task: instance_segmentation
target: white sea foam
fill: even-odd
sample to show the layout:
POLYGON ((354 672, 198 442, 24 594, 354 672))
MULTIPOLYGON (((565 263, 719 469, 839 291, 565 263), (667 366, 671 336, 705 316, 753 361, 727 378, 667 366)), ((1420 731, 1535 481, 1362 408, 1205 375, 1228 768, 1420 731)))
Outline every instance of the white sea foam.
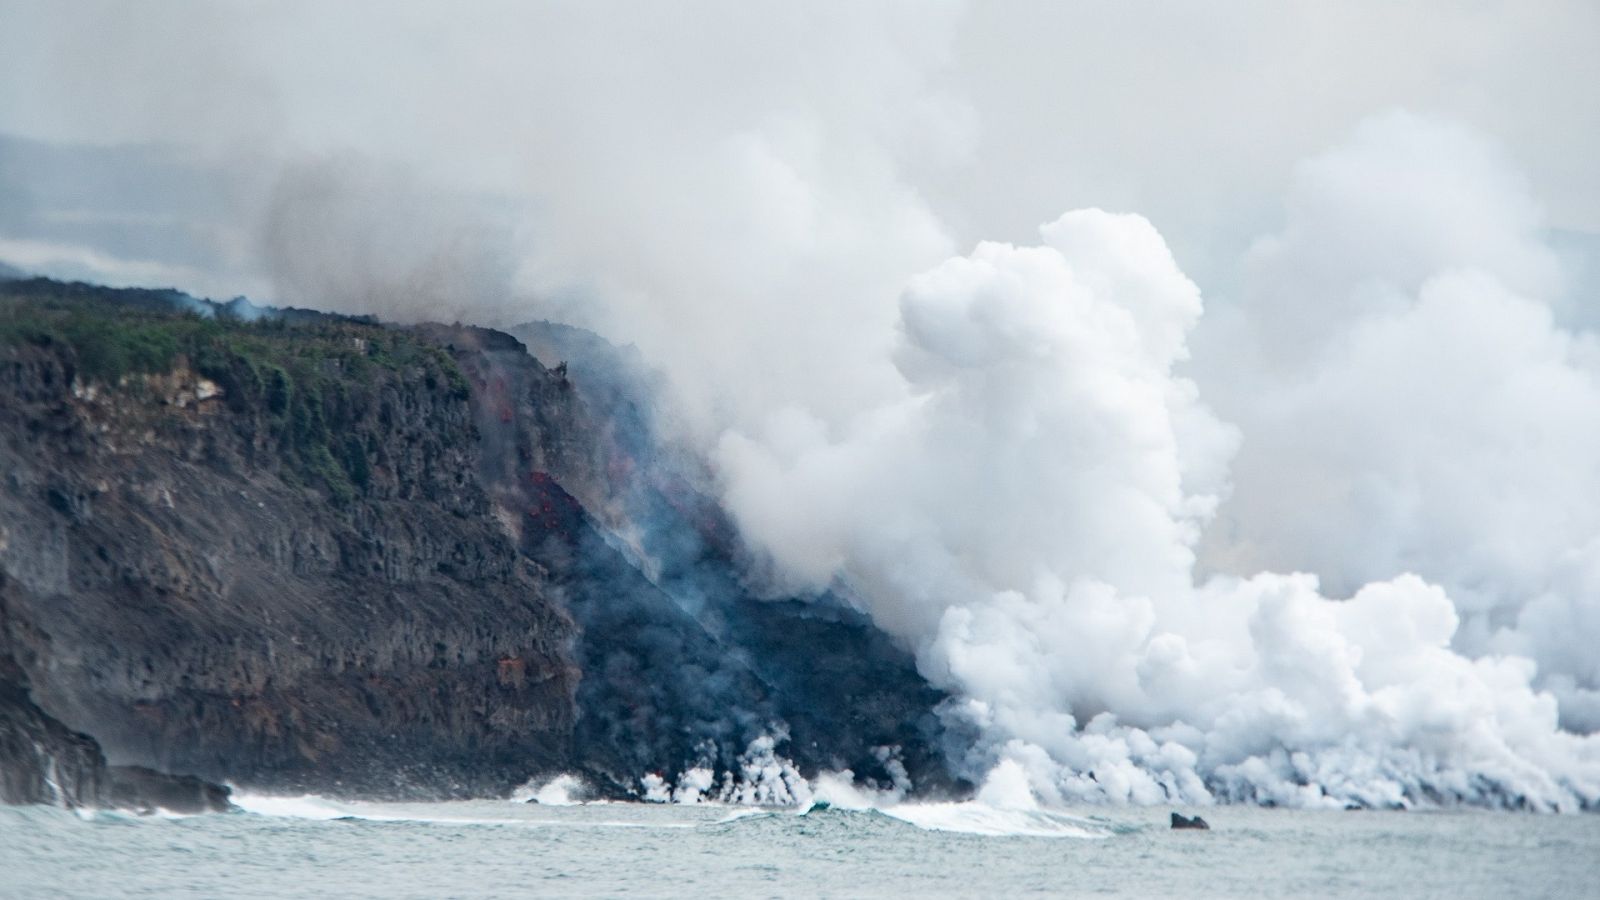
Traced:
POLYGON ((312 795, 282 796, 252 794, 235 791, 231 798, 234 805, 245 811, 259 815, 276 817, 321 820, 332 820, 344 817, 350 814, 333 801, 312 795))
MULTIPOLYGON (((1017 762, 1005 759, 995 766, 973 800, 961 802, 907 802, 911 786, 901 767, 890 767, 896 781, 887 789, 863 785, 850 770, 821 772, 812 780, 803 779, 790 761, 776 753, 770 737, 754 741, 741 759, 740 773, 725 772, 719 784, 707 768, 689 768, 673 782, 653 772, 641 779, 651 804, 729 807, 727 815, 710 824, 723 825, 748 819, 825 814, 831 811, 880 814, 924 829, 990 836, 1022 836, 1075 838, 1104 838, 1112 832, 1089 820, 1041 807, 1029 783, 1029 773, 1017 762)), ((890 747, 880 755, 892 761, 890 747)))
POLYGON ((1089 820, 1040 807, 1030 788, 1027 773, 1011 761, 1002 761, 991 773, 975 799, 961 802, 908 802, 903 799, 905 792, 900 786, 890 790, 870 790, 855 783, 850 772, 821 773, 813 785, 815 800, 805 813, 823 807, 859 811, 870 810, 924 829, 993 836, 1020 836, 1086 838, 1110 837, 1111 831, 1089 820))
MULTIPOLYGON (((819 790, 818 798, 803 806, 778 809, 767 807, 732 807, 725 816, 710 823, 718 826, 759 819, 780 819, 833 814, 881 815, 926 830, 997 837, 1016 836, 1061 838, 1098 839, 1112 836, 1113 830, 1088 819, 1035 806, 1025 808, 996 806, 980 801, 950 802, 904 802, 886 795, 858 790, 835 795, 838 802, 820 799, 826 791, 819 790)), ((823 775, 818 781, 835 776, 823 775)))
POLYGON ((730 809, 725 816, 716 820, 711 824, 722 825, 745 819, 770 816, 776 814, 768 809, 753 807, 745 807, 730 809))
POLYGON ((525 803, 532 802, 547 806, 568 806, 588 802, 585 798, 589 792, 586 784, 576 775, 564 773, 542 782, 531 781, 514 790, 510 798, 512 802, 525 803))
POLYGON ((710 803, 747 806, 788 807, 804 806, 812 800, 812 785, 801 774, 793 762, 779 753, 776 748, 785 735, 761 735, 751 741, 737 762, 737 770, 725 770, 719 780, 710 768, 699 766, 687 768, 672 782, 660 773, 647 773, 639 779, 644 801, 654 803, 673 803, 687 805, 710 803))
POLYGON ((928 830, 945 831, 990 836, 1024 836, 1062 838, 1101 839, 1112 836, 1112 831, 1091 821, 1057 812, 1039 809, 1004 809, 977 802, 951 803, 907 803, 890 806, 878 811, 883 814, 928 830))
POLYGON ((702 818, 658 814, 645 817, 630 818, 613 804, 603 819, 580 813, 587 804, 570 804, 550 809, 541 804, 508 805, 502 801, 456 801, 405 803, 337 800, 313 795, 283 796, 237 793, 233 798, 236 805, 248 813, 271 817, 320 821, 348 820, 374 822, 404 822, 447 825, 504 826, 527 828, 603 828, 686 829, 706 824, 702 818))

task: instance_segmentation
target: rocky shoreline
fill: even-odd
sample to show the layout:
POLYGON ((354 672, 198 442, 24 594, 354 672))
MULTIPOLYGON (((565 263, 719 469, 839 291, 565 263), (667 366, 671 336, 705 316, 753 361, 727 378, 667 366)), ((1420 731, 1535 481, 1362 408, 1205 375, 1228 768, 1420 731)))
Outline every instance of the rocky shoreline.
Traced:
POLYGON ((12 660, 0 661, 0 758, 6 762, 0 769, 0 803, 57 805, 72 808, 116 808, 147 814, 159 809, 183 815, 231 810, 230 789, 192 776, 175 776, 140 766, 110 766, 94 738, 68 728, 34 704, 12 660))

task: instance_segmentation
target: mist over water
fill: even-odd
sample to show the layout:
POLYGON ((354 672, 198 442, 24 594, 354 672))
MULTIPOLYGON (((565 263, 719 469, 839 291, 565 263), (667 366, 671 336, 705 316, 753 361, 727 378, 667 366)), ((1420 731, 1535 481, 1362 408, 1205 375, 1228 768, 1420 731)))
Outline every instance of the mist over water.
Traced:
MULTIPOLYGON (((1291 90, 1239 128, 1219 88, 1184 117, 1133 87, 1103 89, 1132 111, 1114 115, 1063 73, 1127 62, 1030 46, 1021 25, 955 6, 703 9, 697 17, 600 6, 479 21, 420 6, 380 16, 357 3, 328 14, 272 7, 103 16, 26 7, 42 31, 70 37, 50 61, 17 49, 37 93, 6 92, 0 127, 40 142, 138 145, 84 157, 108 180, 148 171, 150 147, 165 148, 194 176, 164 197, 123 196, 104 210, 49 179, 34 179, 0 239, 29 265, 128 280, 154 273, 264 289, 270 300, 402 320, 570 321, 636 347, 666 377, 656 427, 700 453, 742 536, 751 588, 776 596, 843 595, 915 652, 921 674, 956 697, 939 714, 981 738, 958 766, 992 807, 1018 810, 1086 802, 1405 806, 1462 802, 1571 811, 1600 798, 1600 351, 1590 289, 1556 230, 1592 237, 1600 215, 1564 160, 1506 125, 1526 102, 1553 129, 1592 104, 1579 52, 1520 17, 1490 23, 1435 9, 1415 48, 1376 48, 1323 21, 1328 59, 1368 58, 1373 76, 1318 104, 1291 90), (1531 92, 1483 75, 1483 104, 1457 100, 1451 43, 1487 27, 1528 59, 1553 46, 1531 92), (103 99, 66 71, 105 72, 165 48, 212 79, 153 65, 103 99), (117 226, 136 213, 152 238, 131 245, 117 226), (203 42, 182 39, 185 12, 212 26, 203 42), (186 190, 221 204, 177 203, 186 190)), ((1305 25, 1265 16, 1250 33, 1284 54, 1305 25)), ((1156 80, 1228 87, 1231 72, 1199 64, 1156 80)), ((701 791, 694 771, 663 775, 662 792, 701 791)), ((1107 46, 1147 47, 1106 16, 1107 46)), ((1587 131, 1550 139, 1582 159, 1587 131)))

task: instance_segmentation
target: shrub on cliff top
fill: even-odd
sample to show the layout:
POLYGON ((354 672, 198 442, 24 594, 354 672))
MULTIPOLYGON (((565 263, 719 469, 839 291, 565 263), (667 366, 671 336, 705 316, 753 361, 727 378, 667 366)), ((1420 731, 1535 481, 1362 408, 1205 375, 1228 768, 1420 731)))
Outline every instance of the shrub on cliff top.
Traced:
POLYGON ((0 348, 25 344, 69 349, 77 377, 117 387, 125 376, 170 372, 184 359, 196 372, 219 383, 231 411, 258 414, 281 448, 286 478, 323 487, 334 502, 347 502, 371 483, 372 465, 363 442, 340 429, 362 418, 381 384, 420 384, 433 391, 443 387, 457 401, 468 397, 468 383, 449 353, 412 333, 380 326, 374 321, 300 312, 244 319, 229 312, 235 307, 203 303, 170 291, 121 290, 37 279, 0 283, 0 348))

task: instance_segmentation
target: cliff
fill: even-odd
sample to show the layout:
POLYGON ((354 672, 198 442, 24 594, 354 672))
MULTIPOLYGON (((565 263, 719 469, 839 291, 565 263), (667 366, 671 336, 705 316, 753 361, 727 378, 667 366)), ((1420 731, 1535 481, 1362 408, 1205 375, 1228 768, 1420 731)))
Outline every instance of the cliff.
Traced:
POLYGON ((271 788, 411 797, 501 793, 529 774, 561 767, 570 756, 577 672, 569 651, 574 626, 492 518, 476 473, 476 437, 464 384, 448 355, 406 333, 354 321, 238 321, 188 314, 157 297, 33 282, 7 284, 9 342, 0 376, 0 551, 0 604, 7 616, 0 651, 15 657, 39 706, 72 729, 93 735, 113 761, 271 788), (516 660, 517 678, 503 675, 506 660, 516 660))
MULTIPOLYGON (((0 644, 0 766, 78 771, 95 783, 100 752, 128 785, 139 771, 180 773, 262 789, 413 798, 501 795, 528 778, 580 770, 603 793, 626 797, 650 770, 673 775, 694 764, 734 771, 750 741, 775 736, 804 771, 844 767, 887 783, 901 759, 921 785, 952 787, 937 750, 936 694, 917 677, 909 658, 840 602, 764 602, 740 589, 725 521, 623 410, 649 398, 585 388, 561 366, 545 367, 508 334, 458 327, 389 328, 367 320, 209 304, 169 292, 117 291, 35 280, 0 284, 0 644), (663 554, 660 535, 674 533, 695 552, 663 554)), ((110 782, 78 792, 90 803, 114 795, 110 782)), ((6 799, 42 799, 19 788, 6 799)))

